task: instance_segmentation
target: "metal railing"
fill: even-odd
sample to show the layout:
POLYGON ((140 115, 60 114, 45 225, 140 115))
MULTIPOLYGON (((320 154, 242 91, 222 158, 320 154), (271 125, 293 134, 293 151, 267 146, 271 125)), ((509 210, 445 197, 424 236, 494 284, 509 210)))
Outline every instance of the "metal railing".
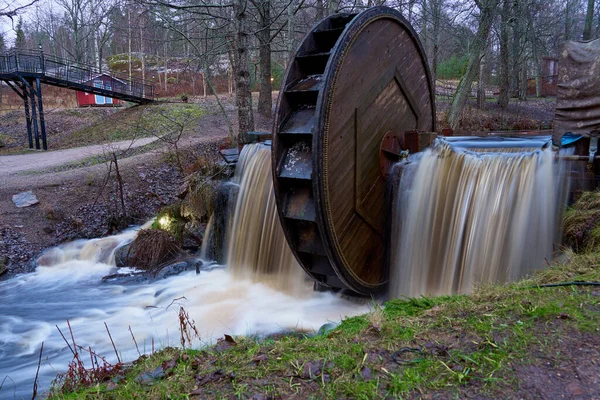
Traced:
MULTIPOLYGON (((42 51, 28 50, 11 50, 0 54, 0 75, 31 74, 38 75, 42 79, 55 80, 80 86, 88 86, 95 89, 93 79, 103 73, 95 66, 78 63, 73 61, 46 55, 42 51)), ((106 90, 120 94, 150 100, 154 100, 154 86, 140 79, 131 79, 113 74, 105 73, 112 78, 111 88, 106 90)))

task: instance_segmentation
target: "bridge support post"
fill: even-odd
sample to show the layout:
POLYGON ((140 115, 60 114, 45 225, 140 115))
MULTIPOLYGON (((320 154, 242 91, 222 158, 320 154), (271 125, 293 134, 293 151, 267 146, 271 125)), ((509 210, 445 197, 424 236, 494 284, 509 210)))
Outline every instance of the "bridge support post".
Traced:
POLYGON ((29 148, 33 148, 32 120, 31 117, 29 103, 29 94, 27 90, 27 86, 19 81, 15 81, 16 87, 10 80, 4 80, 7 84, 17 95, 23 99, 24 103, 24 107, 26 119, 27 129, 28 136, 29 148))
POLYGON ((47 144, 46 133, 44 113, 43 107, 42 94, 42 90, 41 83, 39 78, 37 78, 36 83, 38 102, 39 113, 40 125, 42 141, 42 146, 44 150, 47 150, 47 144))
POLYGON ((26 86, 22 86, 24 105, 27 127, 28 136, 29 148, 33 149, 33 138, 32 125, 32 121, 29 104, 29 98, 26 86))
POLYGON ((45 123, 43 108, 41 83, 39 78, 34 79, 32 78, 26 79, 20 76, 19 77, 23 93, 23 98, 26 104, 25 103, 26 117, 29 112, 29 108, 31 108, 31 118, 28 117, 28 130, 30 141, 30 148, 33 148, 30 131, 32 127, 33 135, 35 138, 35 148, 39 150, 40 148, 40 137, 41 135, 42 146, 43 150, 47 150, 47 145, 45 123))

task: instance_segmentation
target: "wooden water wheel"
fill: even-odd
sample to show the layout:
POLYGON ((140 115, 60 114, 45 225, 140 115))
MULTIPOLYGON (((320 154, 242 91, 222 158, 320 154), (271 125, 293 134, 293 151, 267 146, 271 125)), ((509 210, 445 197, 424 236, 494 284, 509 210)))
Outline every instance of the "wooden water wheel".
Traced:
POLYGON ((319 22, 301 43, 287 69, 282 86, 275 117, 272 154, 275 191, 280 218, 288 241, 297 259, 309 275, 319 283, 332 288, 348 289, 361 294, 372 294, 382 291, 387 283, 386 224, 385 180, 380 171, 380 147, 386 134, 415 130, 434 131, 434 99, 429 71, 423 50, 414 30, 398 12, 386 7, 373 7, 359 14, 335 14, 319 22))

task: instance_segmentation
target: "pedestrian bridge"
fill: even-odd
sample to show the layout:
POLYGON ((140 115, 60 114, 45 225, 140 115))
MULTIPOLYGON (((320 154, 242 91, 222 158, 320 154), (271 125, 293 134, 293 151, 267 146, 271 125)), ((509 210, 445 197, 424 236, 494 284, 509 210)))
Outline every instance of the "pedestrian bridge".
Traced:
POLYGON ((4 81, 23 99, 28 129, 29 147, 33 148, 40 149, 40 138, 42 149, 47 150, 41 83, 45 84, 62 87, 141 104, 147 104, 155 101, 155 97, 153 85, 139 79, 131 79, 110 74, 114 80, 110 88, 100 87, 95 87, 93 83, 95 77, 102 73, 97 67, 47 55, 43 51, 25 50, 11 50, 0 55, 0 80, 4 81))

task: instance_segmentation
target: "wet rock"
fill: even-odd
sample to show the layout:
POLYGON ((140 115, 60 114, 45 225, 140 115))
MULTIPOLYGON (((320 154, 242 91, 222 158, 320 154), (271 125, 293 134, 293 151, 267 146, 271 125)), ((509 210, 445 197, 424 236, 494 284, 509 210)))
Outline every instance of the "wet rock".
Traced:
POLYGON ((12 200, 16 207, 19 208, 29 207, 30 206, 39 203, 38 199, 37 198, 33 193, 32 191, 25 191, 27 192, 22 192, 12 196, 12 200))
POLYGON ((200 248, 202 244, 202 238, 204 234, 206 228, 206 224, 188 222, 185 226, 183 233, 183 239, 182 248, 191 252, 196 253, 200 248))
POLYGON ((4 259, 4 266, 9 270, 1 277, 4 278, 16 274, 30 272, 35 269, 35 263, 33 261, 35 257, 42 249, 39 243, 29 243, 24 234, 9 227, 4 227, 0 226, 0 259, 4 259))
POLYGON ((104 283, 133 284, 136 284, 149 282, 151 280, 147 273, 143 272, 134 272, 125 274, 120 273, 108 275, 101 278, 101 282, 104 283))
POLYGON ((324 335, 328 333, 333 331, 339 324, 340 323, 329 322, 331 323, 327 323, 321 326, 317 332, 317 335, 324 335))
POLYGON ((0 258, 0 276, 7 272, 8 270, 8 259, 6 258, 0 258))
POLYGON ((173 264, 168 265, 158 270, 153 276, 157 279, 162 279, 179 274, 186 271, 194 270, 196 269, 194 265, 185 261, 181 261, 173 264))
POLYGON ((115 263, 118 268, 129 267, 129 262, 133 255, 133 251, 130 251, 131 247, 131 242, 117 248, 115 251, 115 263))
POLYGON ((150 385, 154 384, 158 380, 163 379, 171 375, 177 363, 177 359, 172 359, 164 362, 153 370, 154 371, 145 372, 137 376, 136 379, 137 382, 143 385, 150 385))

